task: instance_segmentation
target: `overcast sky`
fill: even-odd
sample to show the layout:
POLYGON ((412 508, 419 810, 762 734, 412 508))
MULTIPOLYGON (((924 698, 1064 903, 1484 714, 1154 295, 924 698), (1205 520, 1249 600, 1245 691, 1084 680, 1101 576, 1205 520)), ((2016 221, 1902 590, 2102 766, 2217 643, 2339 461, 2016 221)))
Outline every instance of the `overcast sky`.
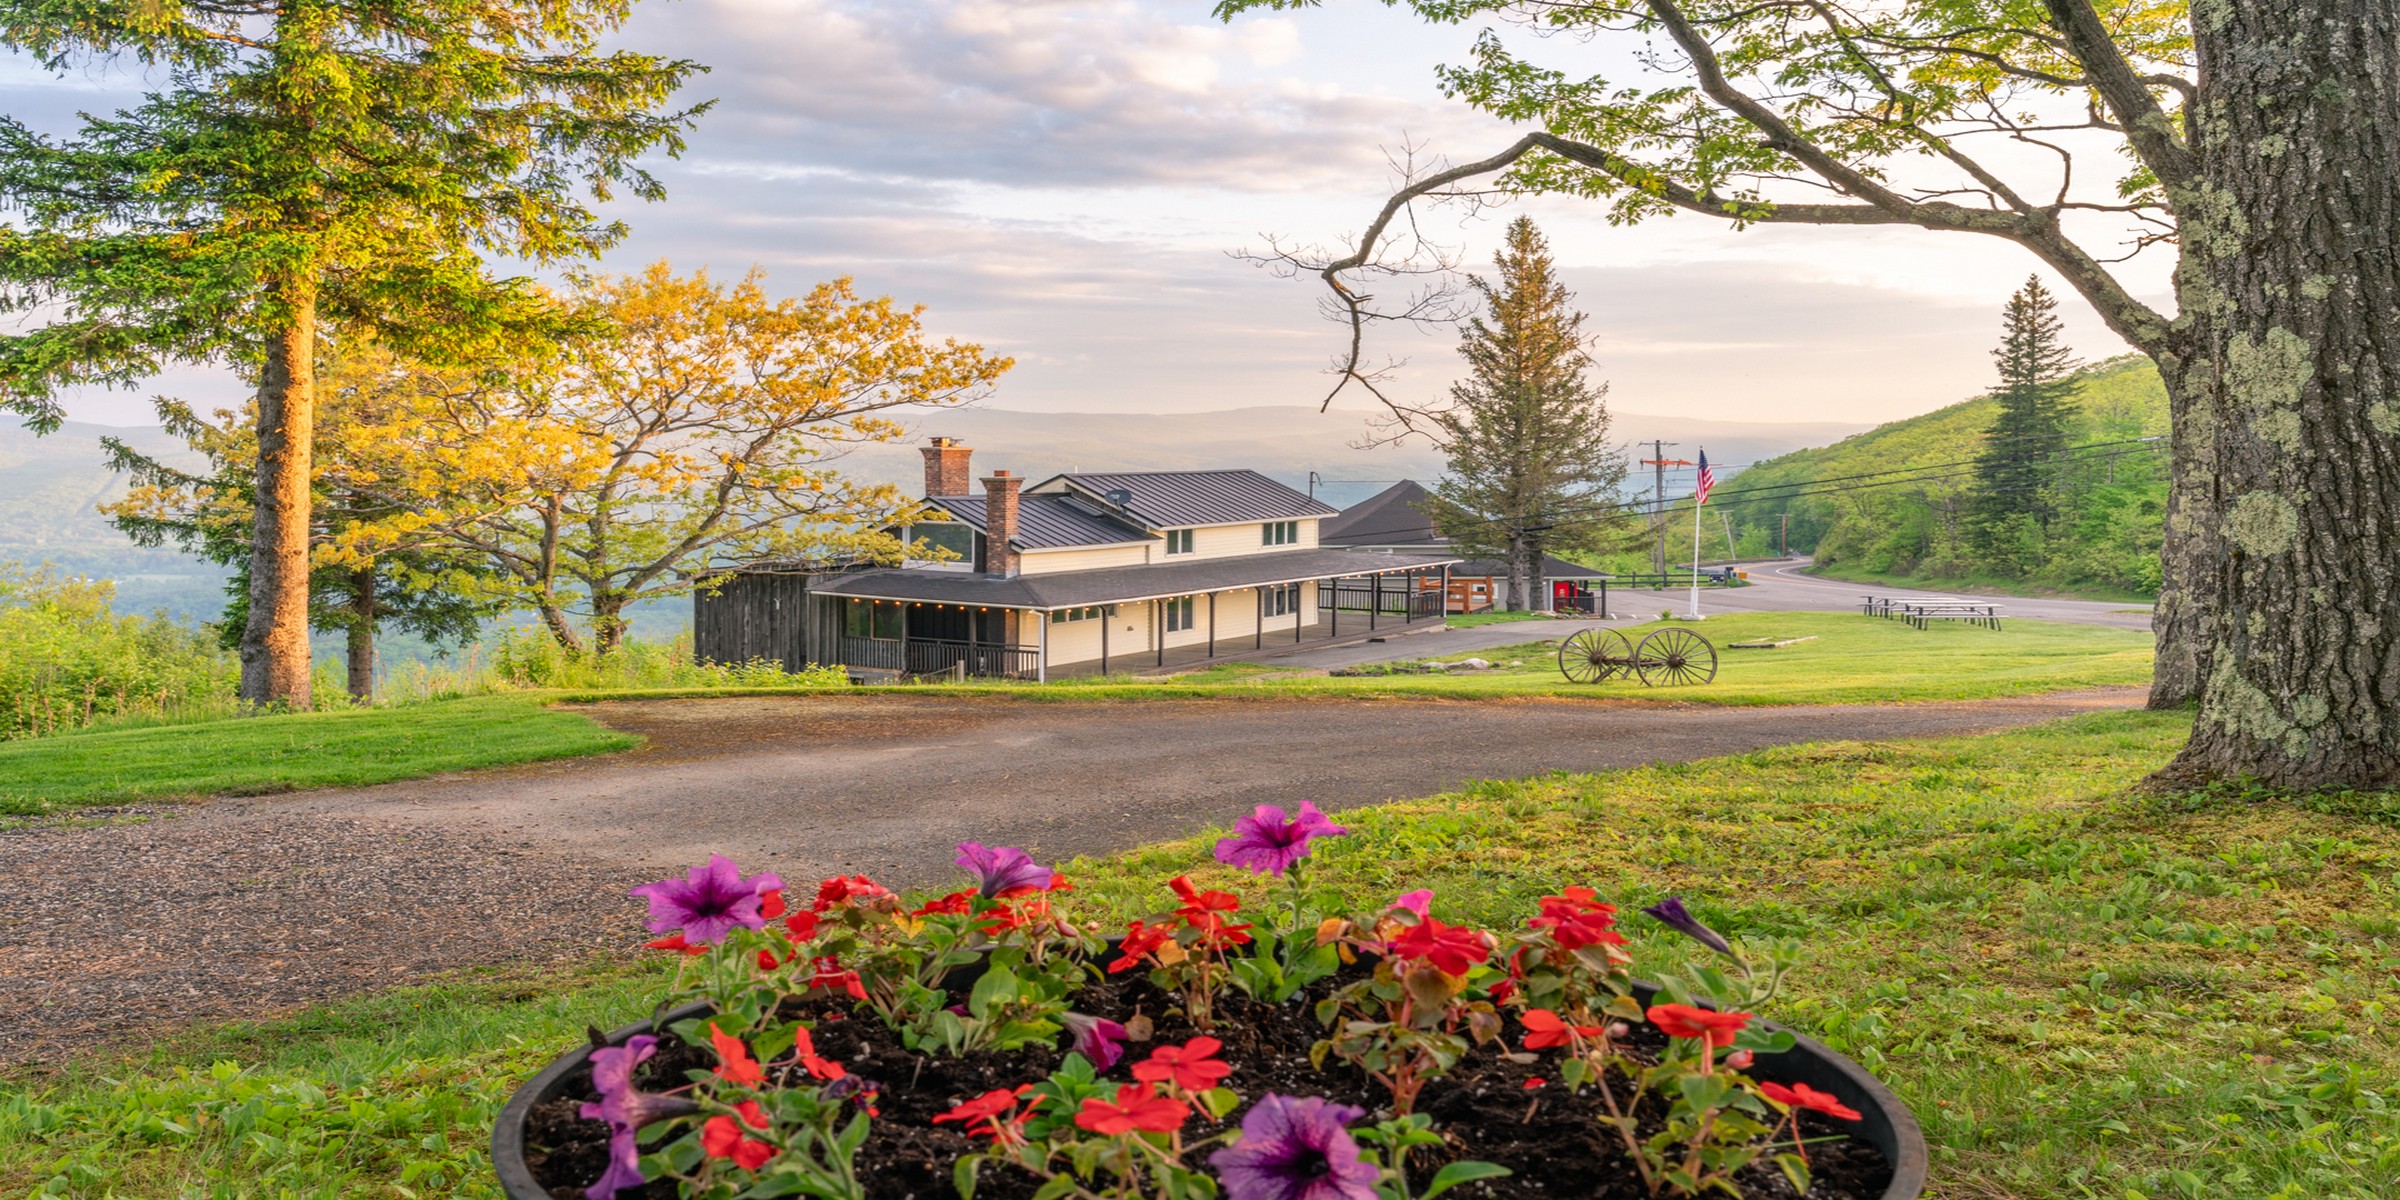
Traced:
MULTIPOLYGON (((1321 284, 1277 278, 1227 254, 1273 235, 1299 242, 1338 243, 1366 223, 1393 182, 1386 154, 1409 142, 1449 159, 1480 157, 1507 144, 1514 132, 1438 95, 1433 68, 1464 58, 1473 30, 1428 27, 1370 0, 1334 0, 1321 10, 1213 22, 1202 0, 644 0, 624 41, 711 65, 690 94, 718 99, 681 160, 656 164, 670 198, 624 210, 635 232, 607 263, 622 270, 656 259, 733 274, 758 264, 778 292, 848 273, 863 291, 924 303, 936 332, 980 341, 1019 360, 994 405, 1049 410, 1184 411, 1317 401, 1341 333, 1317 314, 1321 284)), ((1630 229, 1608 227, 1592 204, 1537 199, 1471 219, 1436 213, 1431 228, 1486 266, 1504 220, 1521 210, 1542 223, 1597 336, 1596 356, 1618 410, 1741 420, 1884 420, 1937 408, 1986 387, 2001 301, 2035 264, 2023 251, 1993 240, 1909 230, 1754 229, 1741 232, 1689 215, 1630 229)), ((120 73, 52 79, 19 62, 0 76, 8 112, 33 120, 111 104, 139 82, 120 73)), ((1395 390, 1414 399, 1437 394, 1457 372, 1449 336, 1379 331, 1381 353, 1408 358, 1395 390)), ((73 416, 114 424, 148 419, 140 396, 99 392, 74 399, 73 416)), ((2076 349, 2092 360, 2126 351, 2071 297, 2066 314, 2076 349)), ((1623 67, 1622 49, 1550 42, 1539 50, 1561 67, 1623 67)), ((2163 291, 2163 261, 2127 276, 2146 295, 2163 291)), ((171 384, 188 392, 208 384, 187 374, 171 384)))

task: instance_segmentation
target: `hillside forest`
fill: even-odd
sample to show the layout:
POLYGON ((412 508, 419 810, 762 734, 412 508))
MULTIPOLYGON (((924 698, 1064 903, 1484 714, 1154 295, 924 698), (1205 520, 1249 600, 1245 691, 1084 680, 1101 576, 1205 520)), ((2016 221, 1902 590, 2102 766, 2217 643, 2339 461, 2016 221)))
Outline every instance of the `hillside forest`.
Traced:
POLYGON ((2149 360, 2127 355, 2077 371, 2066 380, 2066 450, 2046 473, 2047 498, 2057 514, 2045 527, 2027 522, 2000 539, 1977 535, 1974 518, 1975 461, 2000 410, 1997 398, 1982 396, 1815 448, 1756 462, 1712 496, 1737 532, 1737 548, 1746 557, 1775 553, 1786 513, 1790 551, 1814 556, 1821 574, 1932 587, 1979 585, 2148 597, 2158 592, 2167 466, 2164 440, 2168 419, 2166 393, 2149 360))

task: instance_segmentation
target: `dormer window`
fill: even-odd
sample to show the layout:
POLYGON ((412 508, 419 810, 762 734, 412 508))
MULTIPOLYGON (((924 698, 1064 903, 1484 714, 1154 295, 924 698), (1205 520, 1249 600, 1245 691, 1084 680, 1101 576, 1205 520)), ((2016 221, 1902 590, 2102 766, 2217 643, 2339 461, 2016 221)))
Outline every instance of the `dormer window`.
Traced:
POLYGON ((1297 544, 1299 521, 1276 521, 1262 524, 1262 544, 1268 546, 1297 544))
POLYGON ((1194 552, 1194 530, 1188 529, 1170 530, 1165 532, 1166 554, 1171 555, 1189 554, 1194 552))

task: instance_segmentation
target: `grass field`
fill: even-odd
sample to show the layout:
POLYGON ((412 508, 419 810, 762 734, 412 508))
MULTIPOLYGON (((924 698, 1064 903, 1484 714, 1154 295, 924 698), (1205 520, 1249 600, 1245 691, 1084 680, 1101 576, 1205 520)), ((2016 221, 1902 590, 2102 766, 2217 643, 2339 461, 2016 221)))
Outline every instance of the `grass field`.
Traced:
MULTIPOLYGON (((1550 889, 1585 882, 1627 907, 1676 891, 1721 930, 1806 937, 1817 957, 1773 1015, 1816 1034, 1884 1076, 1918 1113, 1935 1148, 1936 1195, 1961 1200, 2389 1200, 2400 1195, 2400 796, 2169 802, 2128 789, 2174 751, 2187 719, 2173 714, 2108 713, 2010 734, 1899 744, 1826 743, 1677 766, 1484 785, 1460 793, 1345 813, 1352 837, 1322 845, 1320 881, 1363 905, 1427 883, 1445 919, 1515 923, 1550 889)), ((195 1031, 122 1056, 91 1055, 0 1086, 0 1192, 102 1196, 495 1196, 479 1154, 492 1112, 516 1082, 583 1033, 648 1011, 661 968, 602 964, 568 977, 482 978, 370 997, 260 1024, 195 1031)), ((1161 880, 1186 869, 1259 898, 1257 884, 1210 864, 1203 836, 1067 867, 1081 903, 1129 912, 1159 905, 1161 880)), ((1673 962, 1687 945, 1633 918, 1637 962, 1673 962)))
POLYGON ((463 699, 387 708, 235 718, 196 724, 88 732, 0 743, 0 815, 26 815, 94 804, 277 792, 302 788, 363 785, 450 771, 618 751, 638 744, 639 738, 605 729, 582 714, 546 708, 538 693, 463 699))

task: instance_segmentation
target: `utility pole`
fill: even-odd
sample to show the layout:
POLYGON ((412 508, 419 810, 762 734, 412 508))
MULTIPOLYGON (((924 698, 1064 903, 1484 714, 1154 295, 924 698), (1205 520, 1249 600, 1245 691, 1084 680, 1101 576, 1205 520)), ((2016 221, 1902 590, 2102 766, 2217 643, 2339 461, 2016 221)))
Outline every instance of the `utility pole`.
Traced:
POLYGON ((1654 459, 1640 460, 1640 465, 1655 466, 1654 521, 1657 538, 1654 553, 1654 572, 1663 575, 1666 569, 1666 541, 1667 527, 1665 511, 1665 473, 1668 466, 1691 466, 1696 465, 1688 460, 1666 460, 1663 456, 1664 446, 1677 444, 1654 439, 1654 459))
POLYGON ((1781 530, 1779 537, 1779 557, 1789 558, 1788 531, 1789 515, 1788 511, 1780 514, 1781 530))

